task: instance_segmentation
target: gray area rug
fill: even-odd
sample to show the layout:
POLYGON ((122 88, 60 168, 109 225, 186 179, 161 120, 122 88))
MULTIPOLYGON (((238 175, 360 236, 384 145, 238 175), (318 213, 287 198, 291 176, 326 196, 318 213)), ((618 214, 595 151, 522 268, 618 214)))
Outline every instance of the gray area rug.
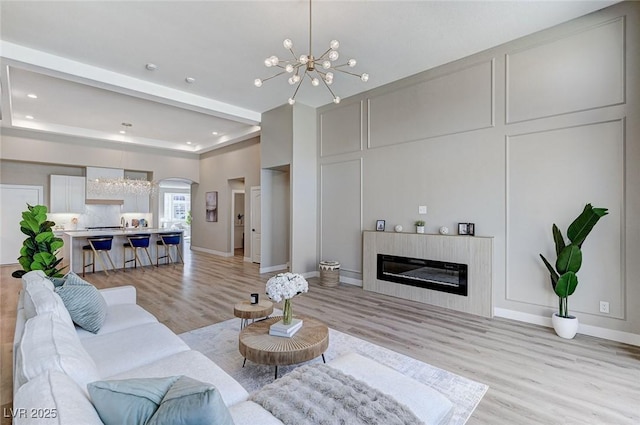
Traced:
MULTIPOLYGON (((326 361, 328 362, 346 353, 355 352, 375 360, 442 393, 451 400, 454 406, 454 411, 450 425, 461 425, 467 421, 487 390, 488 386, 460 376, 366 341, 329 328, 329 346, 325 354, 326 361)), ((180 337, 193 349, 201 352, 212 360, 241 384, 249 392, 253 392, 274 380, 274 367, 257 364, 247 361, 246 367, 242 367, 243 359, 238 350, 238 335, 240 328, 240 319, 232 319, 227 321, 181 334, 180 337)), ((302 364, 278 367, 279 378, 302 364)), ((320 357, 306 363, 323 362, 320 357)))

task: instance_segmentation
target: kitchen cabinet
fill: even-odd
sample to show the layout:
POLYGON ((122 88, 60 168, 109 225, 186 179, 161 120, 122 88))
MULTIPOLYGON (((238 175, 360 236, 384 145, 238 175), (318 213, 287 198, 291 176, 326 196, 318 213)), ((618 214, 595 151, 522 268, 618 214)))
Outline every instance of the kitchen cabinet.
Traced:
POLYGON ((122 213, 150 213, 150 202, 149 195, 124 194, 124 202, 122 208, 122 213))
POLYGON ((85 206, 85 177, 57 175, 50 175, 50 205, 49 212, 54 213, 80 213, 84 212, 85 206))

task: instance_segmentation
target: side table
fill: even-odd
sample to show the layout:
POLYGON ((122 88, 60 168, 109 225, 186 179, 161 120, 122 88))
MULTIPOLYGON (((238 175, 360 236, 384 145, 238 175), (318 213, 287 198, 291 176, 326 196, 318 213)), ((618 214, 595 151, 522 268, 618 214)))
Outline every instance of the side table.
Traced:
POLYGON ((245 328, 248 324, 248 320, 250 319, 254 321, 259 318, 265 318, 273 313, 273 303, 267 300, 263 300, 255 304, 251 304, 250 301, 243 301, 234 305, 234 316, 241 318, 241 330, 245 328))

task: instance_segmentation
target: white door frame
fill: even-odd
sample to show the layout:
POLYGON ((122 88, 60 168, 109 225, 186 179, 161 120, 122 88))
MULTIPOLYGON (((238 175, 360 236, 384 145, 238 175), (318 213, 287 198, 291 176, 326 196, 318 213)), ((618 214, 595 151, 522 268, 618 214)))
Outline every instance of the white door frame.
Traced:
MULTIPOLYGON (((251 186, 250 189, 250 197, 251 209, 250 224, 251 232, 250 236, 251 246, 251 254, 250 256, 251 262, 260 263, 261 251, 261 246, 254 246, 257 245, 254 240, 255 238, 255 229, 254 218, 256 211, 261 211, 261 205, 254 205, 254 197, 253 195, 255 191, 261 192, 261 186, 251 186)), ((260 241, 261 237, 257 239, 260 241)))

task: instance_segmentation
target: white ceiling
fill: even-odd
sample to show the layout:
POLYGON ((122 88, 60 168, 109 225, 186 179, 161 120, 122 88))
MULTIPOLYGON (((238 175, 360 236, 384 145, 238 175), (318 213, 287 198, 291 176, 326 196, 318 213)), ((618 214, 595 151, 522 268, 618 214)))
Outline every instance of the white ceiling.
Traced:
MULTIPOLYGON (((309 54, 309 5, 307 0, 271 1, 114 1, 36 2, 0 0, 0 55, 2 62, 2 126, 86 137, 102 141, 130 142, 158 148, 200 153, 258 135, 261 113, 284 104, 294 91, 282 75, 256 88, 252 81, 276 73, 262 63, 267 56, 288 56, 281 42, 290 37, 297 55, 309 54), (119 135, 123 122, 134 124, 127 135, 119 135), (157 64, 157 71, 147 71, 146 63, 157 64), (185 83, 185 77, 195 78, 194 84, 185 83), (38 95, 37 100, 26 97, 29 92, 38 95)), ((336 73, 333 91, 344 98, 452 61, 606 7, 616 1, 343 1, 317 0, 313 2, 313 54, 320 55, 332 39, 340 40, 340 61, 356 57, 358 64, 352 71, 371 75, 367 84, 351 76, 336 73)), ((312 87, 307 81, 296 96, 297 102, 316 107, 332 102, 326 87, 312 87)))

